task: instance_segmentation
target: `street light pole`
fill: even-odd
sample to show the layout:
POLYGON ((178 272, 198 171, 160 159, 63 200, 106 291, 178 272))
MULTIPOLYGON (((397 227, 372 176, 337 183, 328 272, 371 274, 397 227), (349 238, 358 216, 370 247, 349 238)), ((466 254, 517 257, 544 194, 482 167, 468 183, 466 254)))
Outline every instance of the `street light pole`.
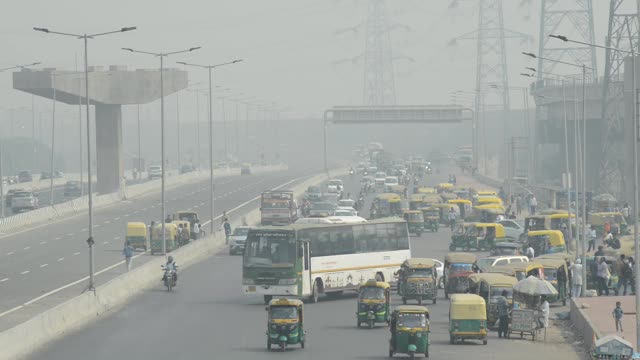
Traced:
POLYGON ((46 33, 72 37, 83 40, 84 50, 85 95, 86 103, 87 143, 87 161, 88 167, 87 171, 88 179, 88 209, 89 235, 87 242, 89 249, 89 280, 88 289, 93 291, 95 289, 94 272, 94 251, 93 246, 95 242, 93 238, 93 205, 92 182, 91 155, 91 142, 90 111, 89 85, 88 70, 88 39, 92 39, 101 36, 135 30, 137 27, 124 27, 118 30, 88 35, 89 34, 76 34, 52 31, 46 28, 34 28, 34 30, 46 33))
POLYGON ((51 74, 53 94, 52 100, 52 118, 51 141, 50 169, 50 191, 49 196, 50 202, 50 206, 54 206, 53 188, 54 166, 55 138, 56 116, 56 84, 55 80, 56 76, 54 71, 51 74))
POLYGON ((191 52, 201 48, 199 47, 192 47, 192 48, 171 52, 162 53, 164 52, 156 53, 152 52, 135 50, 130 48, 122 48, 122 50, 154 56, 160 58, 160 89, 161 111, 161 206, 162 220, 161 224, 162 240, 162 252, 166 257, 166 234, 165 211, 166 204, 165 197, 166 167, 165 158, 165 129, 164 106, 164 57, 185 52, 191 52))
POLYGON ((240 59, 229 62, 213 65, 202 65, 183 62, 176 62, 180 64, 209 70, 208 71, 209 104, 209 144, 210 186, 210 210, 211 214, 210 227, 210 233, 214 234, 215 230, 214 221, 215 216, 214 209, 215 199, 214 168, 213 145, 213 102, 212 95, 213 91, 212 86, 212 70, 217 67, 234 64, 244 60, 240 59))

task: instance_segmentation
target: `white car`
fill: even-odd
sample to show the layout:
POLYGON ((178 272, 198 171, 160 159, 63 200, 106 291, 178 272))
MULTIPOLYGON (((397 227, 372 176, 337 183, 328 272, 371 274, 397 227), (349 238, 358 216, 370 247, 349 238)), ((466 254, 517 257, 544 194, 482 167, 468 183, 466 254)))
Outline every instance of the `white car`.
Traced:
POLYGON ((162 176, 162 167, 159 165, 150 165, 148 169, 148 177, 150 180, 156 178, 161 178, 162 176))
POLYGON ((396 176, 389 176, 385 178, 384 185, 387 186, 394 186, 399 184, 398 177, 396 176))
POLYGON ((338 201, 338 206, 341 207, 349 207, 354 208, 354 206, 356 203, 356 201, 352 199, 343 199, 338 201))
POLYGON ((229 239, 229 255, 239 254, 243 254, 248 233, 250 227, 246 227, 242 226, 243 227, 236 227, 233 232, 229 239))
POLYGON ((525 256, 514 255, 516 256, 491 256, 486 258, 480 259, 477 262, 479 268, 484 269, 491 266, 496 266, 507 265, 512 263, 516 263, 529 262, 529 259, 525 256))
POLYGON ((436 264, 437 275, 438 287, 440 288, 444 288, 443 281, 444 268, 444 264, 442 261, 435 259, 430 259, 433 260, 436 264))
POLYGON ((343 184, 342 180, 338 179, 333 179, 331 180, 330 180, 327 186, 328 191, 332 193, 339 193, 341 192, 343 188, 343 184))

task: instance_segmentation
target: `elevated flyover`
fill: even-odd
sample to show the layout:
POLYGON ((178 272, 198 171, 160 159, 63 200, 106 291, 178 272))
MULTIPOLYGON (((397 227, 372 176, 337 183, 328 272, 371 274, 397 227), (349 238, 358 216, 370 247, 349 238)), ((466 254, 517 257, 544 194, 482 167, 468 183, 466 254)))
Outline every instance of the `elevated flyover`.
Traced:
POLYGON ((476 150, 477 138, 477 128, 474 115, 473 110, 465 107, 454 105, 405 105, 397 106, 335 106, 325 111, 323 119, 324 123, 323 129, 324 151, 324 167, 326 172, 328 168, 327 126, 330 124, 339 125, 383 125, 387 126, 391 125, 410 124, 458 124, 464 121, 472 121, 474 158, 477 158, 476 150))
MULTIPOLYGON (((122 105, 129 105, 150 103, 160 98, 160 71, 143 69, 129 70, 124 66, 110 66, 107 70, 102 67, 89 67, 89 102, 85 97, 85 89, 84 72, 60 71, 53 68, 40 70, 26 69, 13 73, 13 85, 15 89, 71 105, 95 105, 95 121, 97 173, 97 192, 102 193, 118 192, 124 173, 122 142, 122 105)), ((165 96, 187 87, 187 72, 175 69, 164 69, 164 92, 165 96)))

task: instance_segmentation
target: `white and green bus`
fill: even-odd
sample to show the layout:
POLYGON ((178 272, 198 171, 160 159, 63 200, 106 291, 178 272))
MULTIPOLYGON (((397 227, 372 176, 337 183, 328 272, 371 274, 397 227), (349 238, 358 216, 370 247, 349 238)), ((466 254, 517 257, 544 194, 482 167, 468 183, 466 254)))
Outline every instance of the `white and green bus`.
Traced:
POLYGON ((366 223, 338 224, 297 224, 280 227, 264 227, 252 228, 248 233, 243 260, 243 292, 248 295, 263 295, 266 302, 275 296, 309 298, 311 302, 317 302, 319 294, 339 294, 346 290, 356 290, 360 284, 370 279, 391 282, 403 261, 411 257, 409 237, 406 222, 398 217, 370 221, 366 223))

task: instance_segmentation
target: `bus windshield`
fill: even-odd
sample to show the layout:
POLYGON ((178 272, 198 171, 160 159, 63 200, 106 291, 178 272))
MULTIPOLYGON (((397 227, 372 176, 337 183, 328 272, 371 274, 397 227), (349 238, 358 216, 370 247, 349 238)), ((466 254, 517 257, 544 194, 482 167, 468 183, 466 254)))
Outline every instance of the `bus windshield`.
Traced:
POLYGON ((296 260, 296 251, 295 240, 293 232, 265 231, 250 231, 246 243, 244 265, 250 267, 254 266, 258 267, 262 266, 275 267, 293 267, 296 260))
POLYGON ((384 289, 377 287, 364 287, 360 289, 359 294, 359 298, 361 299, 376 300, 384 300, 385 298, 384 289))

